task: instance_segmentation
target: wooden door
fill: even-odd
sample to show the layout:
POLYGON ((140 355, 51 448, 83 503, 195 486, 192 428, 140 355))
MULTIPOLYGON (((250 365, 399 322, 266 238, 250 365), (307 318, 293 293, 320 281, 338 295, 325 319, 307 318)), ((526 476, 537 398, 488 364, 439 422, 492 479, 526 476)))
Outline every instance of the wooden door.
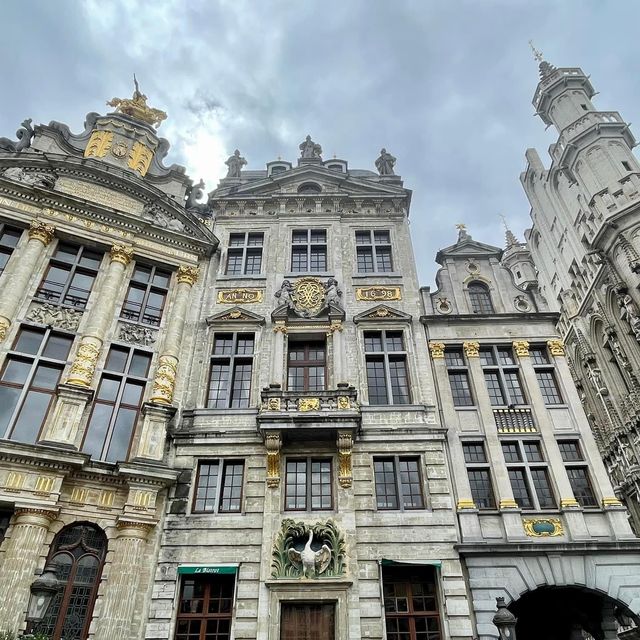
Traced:
POLYGON ((306 603, 281 603, 281 629, 280 640, 335 640, 335 604, 306 603))

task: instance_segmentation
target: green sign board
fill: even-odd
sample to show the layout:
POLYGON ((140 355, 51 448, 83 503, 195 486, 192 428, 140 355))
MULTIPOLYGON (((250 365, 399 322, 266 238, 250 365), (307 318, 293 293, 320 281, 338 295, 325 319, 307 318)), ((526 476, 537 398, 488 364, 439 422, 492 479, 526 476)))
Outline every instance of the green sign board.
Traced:
POLYGON ((204 565, 202 566, 178 566, 178 573, 183 575, 188 574, 237 574, 238 566, 204 565))

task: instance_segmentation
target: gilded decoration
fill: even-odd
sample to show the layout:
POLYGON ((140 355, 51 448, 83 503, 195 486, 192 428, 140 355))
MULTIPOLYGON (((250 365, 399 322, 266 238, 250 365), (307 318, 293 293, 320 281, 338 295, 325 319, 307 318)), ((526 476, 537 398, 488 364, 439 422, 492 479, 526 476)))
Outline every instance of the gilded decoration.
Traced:
POLYGON ((341 321, 332 321, 330 325, 326 334, 328 336, 329 336, 333 335, 336 331, 341 332, 343 332, 343 326, 341 321))
POLYGON ((129 150, 127 146, 124 142, 120 141, 111 146, 111 152, 114 157, 118 158, 122 158, 128 154, 129 150))
POLYGON ((119 244, 115 244, 110 248, 110 253, 111 261, 119 263, 125 266, 129 264, 132 258, 133 254, 133 248, 131 247, 119 244))
POLYGON ((296 281, 293 287, 294 293, 292 297, 296 308, 305 312, 310 316, 316 316, 324 305, 326 292, 323 284, 318 278, 302 278, 296 281))
POLYGON ((4 317, 0 317, 0 342, 2 342, 6 337, 7 332, 10 326, 10 321, 4 317))
POLYGON ((553 339, 546 342, 549 349, 550 354, 555 357, 560 356, 565 356, 565 350, 563 341, 559 339, 553 339))
POLYGON ((55 231, 55 227, 53 226, 37 220, 32 220, 28 233, 30 240, 38 240, 46 246, 50 243, 54 236, 55 231))
POLYGON ((525 518, 523 521, 523 525, 526 535, 530 537, 553 537, 562 536, 564 532, 563 526, 561 520, 557 518, 525 518))
POLYGON ((260 289, 242 288, 237 289, 223 290, 219 290, 217 294, 217 303, 230 304, 242 304, 259 303, 263 301, 264 295, 264 290, 260 289))
POLYGON ((172 356, 164 356, 159 357, 158 366, 154 379, 152 392, 150 401, 162 404, 171 404, 173 397, 174 390, 177 373, 177 359, 172 356))
POLYGON ((353 478, 352 469, 352 456, 353 438, 351 432, 338 432, 337 440, 338 460, 338 479, 341 486, 345 488, 351 487, 353 478))
POLYGON ((401 300, 402 298, 401 288, 396 286, 387 286, 375 285, 377 286, 361 287, 356 287, 356 300, 361 301, 377 302, 384 301, 401 300))
POLYGON ((105 157, 108 151, 110 150, 114 136, 114 133, 110 131, 102 131, 95 130, 92 133, 84 152, 84 157, 95 157, 100 158, 105 157))
POLYGON ((82 311, 60 306, 50 303, 45 303, 33 307, 28 313, 26 317, 32 322, 47 325, 58 328, 71 331, 76 331, 83 315, 82 311))
POLYGON ((85 338, 81 344, 71 367, 69 375, 67 379, 67 384, 88 387, 90 386, 94 375, 97 361, 100 351, 101 343, 98 339, 92 338, 85 338))
POLYGON ((343 410, 347 410, 351 409, 351 401, 349 397, 347 396, 338 396, 337 401, 337 403, 338 409, 343 410))
POLYGON ((514 499, 501 499, 499 505, 500 510, 504 509, 518 509, 519 507, 517 503, 514 499))
POLYGON ((300 398, 298 401, 298 410, 302 412, 316 411, 320 410, 320 398, 300 398))
POLYGON ((513 347, 515 352, 518 357, 526 357, 530 356, 529 347, 529 342, 525 340, 519 340, 513 342, 513 347))
POLYGON ((346 572, 346 545, 344 536, 332 519, 325 523, 319 522, 312 525, 290 519, 284 519, 274 542, 272 553, 271 576, 275 578, 300 578, 316 579, 342 577, 346 572))
POLYGON ((573 498, 568 498, 566 499, 562 499, 560 500, 560 504, 561 508, 580 508, 580 506, 578 502, 573 498))
POLYGON ((199 272, 198 267, 194 266, 187 266, 183 265, 178 267, 177 276, 177 283, 185 283, 193 286, 196 282, 198 278, 199 272))
POLYGON ((135 89, 131 99, 126 99, 114 98, 110 101, 106 103, 108 106, 115 107, 116 111, 137 120, 157 127, 167 118, 167 114, 163 111, 147 106, 147 96, 140 91, 138 83, 134 76, 135 89))
POLYGON ((8 492, 19 492, 23 487, 25 480, 25 475, 21 473, 11 471, 8 473, 4 488, 8 492))
POLYGON ((141 142, 135 141, 129 153, 128 163, 128 167, 133 170, 138 172, 143 177, 145 176, 153 158, 153 151, 141 142))
POLYGON ((54 486, 55 478, 48 476, 37 476, 34 493, 39 494, 45 495, 50 493, 54 486))
POLYGON ((267 452, 267 486, 271 488, 277 488, 280 483, 280 451, 282 443, 281 437, 279 432, 266 433, 265 441, 265 445, 267 452))
POLYGON ((444 359, 445 345, 444 343, 431 341, 428 344, 432 359, 444 359))
POLYGON ((624 505, 622 503, 618 498, 614 497, 606 497, 602 499, 602 504, 603 508, 610 507, 620 507, 624 505))
POLYGON ((465 510, 476 509, 477 507, 474 501, 472 500, 466 499, 462 499, 457 501, 457 510, 462 511, 460 510, 465 510))
POLYGON ((276 321, 272 331, 275 333, 281 333, 285 335, 288 333, 287 327, 283 321, 276 321))
POLYGON ((462 344, 464 349, 466 357, 479 357, 479 350, 480 346, 479 342, 475 341, 466 341, 462 344))

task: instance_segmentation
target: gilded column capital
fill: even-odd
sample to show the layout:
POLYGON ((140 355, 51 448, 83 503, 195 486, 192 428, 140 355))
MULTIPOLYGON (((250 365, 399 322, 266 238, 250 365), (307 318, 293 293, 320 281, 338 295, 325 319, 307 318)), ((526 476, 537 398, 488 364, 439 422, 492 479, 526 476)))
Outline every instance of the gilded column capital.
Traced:
POLYGON ((195 266, 182 265, 178 267, 177 275, 177 279, 178 283, 185 283, 193 286, 196 282, 198 278, 199 272, 199 268, 195 266))
POLYGON ((335 321, 332 321, 328 330, 326 334, 328 336, 332 336, 336 331, 338 332, 342 332, 343 330, 342 322, 339 320, 335 321))
POLYGON ((530 356, 529 347, 529 342, 525 340, 516 340, 518 341, 513 341, 512 345, 515 352, 518 357, 526 357, 530 356))
POLYGON ((110 248, 110 253, 111 261, 119 263, 125 266, 129 264, 132 258, 133 254, 133 249, 132 247, 120 244, 115 244, 110 248))
POLYGON ((29 238, 32 240, 38 240, 46 246, 50 243, 54 236, 55 232, 55 227, 35 219, 31 221, 30 228, 28 232, 29 238))
POLYGON ((428 344, 432 359, 444 359, 445 355, 444 356, 445 350, 445 344, 441 342, 430 341, 428 344))
POLYGON ((284 321, 276 321, 273 330, 274 333, 278 333, 287 334, 288 330, 286 325, 284 321))
POLYGON ((178 360, 172 356, 164 355, 159 358, 158 365, 154 379, 150 402, 155 402, 161 404, 170 404, 172 403, 177 373, 177 366, 178 360))
POLYGON ((57 511, 49 509, 34 507, 19 507, 15 509, 14 513, 16 520, 16 524, 26 524, 39 526, 44 528, 48 528, 51 522, 57 519, 58 515, 57 511))
POLYGON ((468 358, 473 357, 479 357, 479 353, 480 345, 478 341, 463 341, 463 346, 465 354, 468 358))
POLYGON ((558 339, 547 340, 547 344, 550 354, 555 357, 560 356, 565 356, 565 347, 563 341, 558 339))

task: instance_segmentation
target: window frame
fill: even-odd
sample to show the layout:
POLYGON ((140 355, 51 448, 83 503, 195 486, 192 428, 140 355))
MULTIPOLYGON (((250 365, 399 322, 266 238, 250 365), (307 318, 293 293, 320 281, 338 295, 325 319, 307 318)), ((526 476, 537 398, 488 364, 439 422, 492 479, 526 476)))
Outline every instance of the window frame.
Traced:
POLYGON ((205 405, 207 409, 251 409, 251 400, 253 387, 254 367, 257 339, 255 331, 229 330, 213 331, 213 337, 210 350, 209 365, 207 376, 205 405), (220 401, 216 399, 212 406, 212 381, 213 367, 215 362, 221 363, 228 360, 229 374, 227 379, 226 396, 223 406, 215 406, 220 401), (234 406, 234 387, 236 380, 237 367, 250 361, 251 370, 249 380, 249 387, 245 405, 234 406), (225 353, 215 354, 216 340, 223 336, 232 336, 232 353, 225 353), (250 354, 238 353, 238 346, 240 339, 250 337, 252 338, 253 348, 250 354))
POLYGON ((408 406, 412 404, 411 376, 407 346, 407 332, 402 328, 365 329, 362 334, 365 371, 367 382, 367 399, 370 406, 408 406), (369 383, 369 362, 380 361, 382 358, 385 380, 386 402, 380 403, 373 403, 370 391, 372 387, 369 383), (392 361, 403 361, 406 375, 407 402, 399 402, 394 398, 391 371, 389 364, 392 361), (402 341, 402 351, 387 349, 388 334, 399 334, 402 341), (373 334, 379 334, 381 342, 382 349, 377 351, 367 350, 367 339, 371 338, 373 334))
POLYGON ((316 339, 313 338, 301 340, 290 339, 287 341, 286 360, 286 372, 287 390, 294 392, 312 392, 325 391, 328 387, 328 366, 327 353, 328 347, 326 339, 319 337, 316 339), (311 389, 309 386, 310 375, 309 374, 311 368, 322 368, 323 372, 323 384, 321 389, 311 389), (290 379, 290 371, 291 367, 303 369, 303 384, 301 389, 295 389, 291 388, 290 379), (308 354, 314 345, 318 345, 323 344, 323 360, 314 360, 308 359, 308 354), (291 360, 290 356, 292 348, 298 345, 304 346, 305 360, 291 360))
POLYGON ((496 313, 491 294, 490 288, 487 283, 474 279, 467 284, 466 289, 468 297, 470 310, 473 315, 490 315, 496 313), (480 298, 480 293, 483 296, 480 298))
POLYGON ((196 471, 193 494, 191 502, 191 514, 227 515, 242 514, 244 501, 246 474, 246 462, 245 458, 235 457, 223 458, 202 458, 197 460, 196 471), (213 509, 197 509, 198 492, 201 475, 201 467, 206 464, 211 465, 216 464, 218 469, 213 509), (238 499, 239 509, 225 509, 221 508, 225 484, 227 468, 232 465, 241 465, 242 471, 240 489, 240 495, 238 499))
POLYGON ((447 371, 449 386, 454 407, 456 410, 470 408, 474 408, 476 405, 468 363, 462 347, 449 346, 447 345, 444 351, 444 358, 447 371), (452 382, 452 376, 463 376, 466 380, 468 395, 464 398, 468 398, 469 402, 457 403, 460 396, 459 389, 454 389, 452 382), (451 356, 459 354, 462 364, 450 362, 451 356))
POLYGON ((373 228, 369 229, 355 229, 356 263, 357 274, 394 273, 394 268, 393 251, 392 246, 391 229, 384 229, 373 228), (380 269, 378 261, 378 251, 381 249, 388 249, 389 265, 390 269, 380 269), (361 253, 364 253, 369 250, 372 262, 372 270, 361 269, 359 257, 361 253), (389 239, 384 242, 378 242, 376 239, 376 233, 386 233, 389 239), (368 242, 359 242, 358 235, 368 234, 368 242))
POLYGON ((581 441, 578 437, 568 438, 563 438, 557 440, 560 452, 575 499, 582 508, 590 509, 599 508, 600 506, 594 487, 592 480, 588 462, 584 454, 584 449, 581 441), (569 472, 575 469, 582 471, 590 492, 592 504, 585 504, 584 498, 576 493, 574 486, 574 480, 569 472), (562 446, 569 443, 575 444, 580 459, 570 460, 566 458, 562 446))
POLYGON ((172 272, 168 270, 161 269, 154 265, 136 262, 128 286, 126 295, 120 311, 120 318, 130 322, 144 324, 153 327, 159 327, 166 308, 168 296, 168 292, 171 286, 172 272), (151 316, 157 321, 151 322, 145 319, 149 298, 151 293, 163 294, 163 302, 158 316, 151 316), (137 312, 125 309, 128 303, 137 305, 138 303, 128 302, 129 293, 133 289, 144 291, 142 300, 139 304, 139 311, 137 312), (140 268, 151 269, 147 283, 135 280, 136 269, 140 268), (153 280, 158 271, 162 274, 167 276, 167 287, 154 284, 153 280))
POLYGON ((518 359, 514 354, 513 345, 481 345, 479 350, 480 364, 483 374, 487 391, 492 408, 526 407, 530 406, 522 381, 521 368, 518 359), (487 381, 487 375, 496 375, 503 402, 502 404, 498 403, 494 403, 491 391, 487 381), (517 398, 512 396, 513 391, 510 385, 507 381, 507 374, 515 374, 518 384, 519 389, 523 402, 514 402, 517 398), (509 350, 512 363, 505 363, 501 362, 500 352, 509 350), (490 351, 493 360, 493 364, 484 364, 482 360, 483 352, 490 351))
POLYGON ((0 221, 0 253, 7 256, 6 261, 4 266, 0 266, 0 277, 4 272, 11 257, 17 248, 22 238, 25 229, 8 224, 3 221, 0 221), (15 245, 5 244, 3 241, 6 236, 16 237, 17 233, 17 239, 15 245))
POLYGON ((545 406, 557 406, 566 404, 553 361, 549 356, 548 350, 546 346, 538 345, 534 345, 529 348, 531 360, 536 377, 536 381, 540 390, 545 406), (544 386, 540 376, 547 374, 550 376, 552 387, 544 386), (552 389, 555 395, 551 395, 547 392, 552 389))
POLYGON ((507 470, 516 502, 522 511, 538 511, 557 510, 558 506, 557 493, 554 489, 549 463, 545 455, 542 438, 521 438, 513 437, 513 433, 500 439, 505 466, 507 470), (518 502, 510 474, 512 470, 519 470, 523 475, 530 506, 523 506, 518 502), (532 472, 542 471, 546 477, 551 503, 543 507, 539 492, 539 488, 536 483, 532 472), (513 461, 508 461, 504 453, 504 447, 515 443, 517 449, 519 460, 513 461), (526 448, 526 444, 536 444, 542 460, 529 460, 526 448))
POLYGON ((461 440, 463 458, 473 500, 475 505, 478 510, 485 511, 494 511, 498 509, 492 471, 490 460, 487 455, 486 443, 482 440, 461 440), (486 497, 487 507, 481 503, 485 501, 485 497, 483 497, 481 502, 479 494, 474 491, 474 483, 471 481, 470 472, 480 472, 486 475, 486 482, 489 489, 489 493, 486 497), (481 446, 483 460, 472 460, 468 458, 466 454, 467 448, 473 446, 481 446))
MULTIPOLYGON (((331 511, 334 509, 335 500, 334 479, 334 461, 332 456, 286 456, 284 463, 284 500, 283 511, 289 512, 308 513, 314 512, 331 511), (287 507, 287 501, 290 496, 288 491, 289 487, 288 479, 289 471, 288 464, 293 463, 305 462, 305 506, 302 508, 287 507), (315 508, 313 506, 313 490, 314 486, 313 479, 313 463, 329 463, 329 480, 328 484, 330 491, 329 498, 331 504, 327 507, 322 506, 315 508)), ((294 500, 298 496, 297 492, 294 496, 294 500)), ((322 493, 320 493, 320 500, 322 501, 322 493)), ((319 486, 326 486, 321 482, 319 486)), ((298 487, 295 483, 292 486, 298 487)))
MULTIPOLYGON (((391 454, 393 455, 376 455, 372 457, 374 488, 374 493, 376 501, 376 511, 422 511, 427 509, 426 493, 424 482, 424 474, 422 471, 422 457, 418 455, 391 454), (396 507, 392 507, 380 506, 379 501, 377 488, 379 484, 377 480, 376 464, 392 461, 393 469, 396 507), (419 494, 408 493, 407 495, 403 490, 403 486, 414 483, 402 483, 402 477, 403 472, 399 469, 400 462, 416 462, 416 468, 415 470, 418 475, 419 494), (419 495, 421 504, 418 506, 405 506, 404 501, 405 495, 412 496, 419 495)), ((387 486, 388 482, 383 484, 387 486)))
POLYGON ((234 231, 229 233, 229 238, 227 252, 224 269, 224 275, 231 277, 258 276, 263 273, 264 261, 264 257, 265 235, 264 231, 249 231, 245 232, 241 231, 234 231), (256 254, 259 252, 260 259, 260 270, 247 272, 248 264, 248 258, 250 254, 256 254), (241 265, 239 273, 229 271, 231 256, 241 256, 241 265), (260 244, 249 244, 250 236, 260 236, 261 240, 260 244), (242 236, 242 243, 232 245, 232 237, 238 237, 242 236))
POLYGON ((48 262, 43 276, 39 284, 34 297, 54 304, 79 309, 86 309, 86 307, 102 265, 104 253, 87 247, 81 244, 59 242, 56 247, 48 262), (90 290, 81 290, 87 292, 86 300, 76 303, 67 300, 74 279, 77 274, 93 277, 90 290), (47 277, 53 267, 67 271, 67 276, 59 293, 48 291, 44 286, 47 281, 47 277), (96 254, 100 262, 96 268, 86 266, 81 264, 85 252, 96 254), (55 256, 63 247, 68 250, 75 249, 76 253, 73 261, 65 261, 55 256))
POLYGON ((293 274, 306 273, 327 273, 328 269, 329 256, 328 247, 328 228, 296 228, 291 228, 290 245, 291 243, 290 262, 290 271, 293 274), (312 257, 314 248, 322 252, 321 247, 324 247, 324 269, 312 269, 312 257), (294 254, 298 253, 302 254, 301 250, 295 251, 301 247, 306 247, 305 259, 306 261, 306 269, 294 269, 294 254), (312 235, 315 232, 324 232, 324 242, 312 241, 312 235), (294 242, 295 233, 302 233, 306 233, 306 242, 294 242))

